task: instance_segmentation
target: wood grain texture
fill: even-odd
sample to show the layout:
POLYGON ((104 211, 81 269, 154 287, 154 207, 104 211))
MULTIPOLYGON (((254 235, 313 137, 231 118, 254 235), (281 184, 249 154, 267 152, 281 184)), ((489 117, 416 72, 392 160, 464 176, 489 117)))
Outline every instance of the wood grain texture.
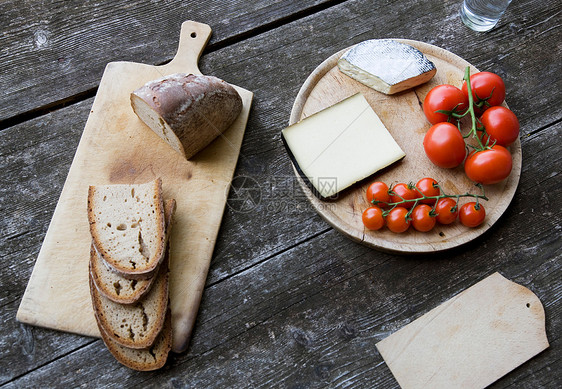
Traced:
POLYGON ((135 115, 130 105, 129 93, 149 81, 176 72, 200 73, 196 63, 211 34, 210 26, 186 21, 182 26, 177 54, 171 63, 159 67, 123 62, 116 62, 108 64, 66 181, 17 315, 17 320, 30 324, 91 336, 100 336, 93 315, 87 285, 89 244, 91 239, 85 216, 88 185, 142 183, 162 177, 164 198, 174 198, 178 205, 172 234, 170 238, 170 304, 175 351, 185 350, 194 323, 225 204, 226 192, 236 165, 253 95, 248 91, 235 86, 243 101, 242 111, 232 126, 206 149, 188 161, 143 124, 135 115))
MULTIPOLYGON (((532 290, 544 303, 550 348, 493 384, 491 388, 554 388, 561 382, 561 313, 560 226, 559 143, 562 127, 558 98, 560 63, 560 29, 555 27, 562 5, 554 0, 513 2, 495 30, 481 35, 460 25, 457 1, 348 1, 287 23, 206 52, 198 64, 203 74, 213 74, 256 93, 235 175, 250 177, 260 183, 263 196, 256 206, 244 214, 228 204, 223 218, 190 348, 186 353, 174 355, 163 370, 148 374, 134 373, 116 363, 100 341, 18 323, 15 314, 61 190, 92 103, 92 98, 0 131, 0 175, 7 184, 0 187, 0 254, 6 264, 0 274, 0 323, 0 382, 10 388, 45 386, 121 387, 126 386, 173 387, 398 388, 398 384, 374 347, 377 342, 498 269, 506 277, 532 290), (292 168, 278 135, 287 123, 293 102, 305 78, 328 56, 356 42, 379 37, 416 39, 447 49, 483 70, 497 71, 505 78, 508 90, 507 104, 520 116, 522 126, 521 141, 524 159, 520 184, 510 207, 484 236, 450 252, 412 257, 382 253, 357 244, 331 229, 314 211, 298 187, 291 193, 292 168)), ((139 53, 152 53, 152 47, 139 45, 132 61, 141 62, 139 53)), ((227 29, 238 27, 238 20, 226 16, 221 25, 227 29)), ((121 48, 98 45, 95 51, 110 53, 121 48)), ((230 14, 249 15, 235 4, 230 14)), ((88 30, 88 22, 77 20, 77 29, 88 30)), ((284 2, 283 8, 298 7, 298 2, 284 2)), ((132 7, 152 6, 136 0, 132 7)), ((160 39, 176 40, 175 34, 160 39)), ((43 19, 57 12, 56 6, 43 19)), ((170 44, 170 58, 175 47, 170 44)))
POLYGON ((76 149, 91 107, 93 98, 79 104, 73 105, 72 109, 61 110, 2 132, 2 153, 0 159, 0 167, 3 182, 12 182, 12 185, 0 187, 2 208, 8 216, 0 218, 0 251, 9 264, 2 272, 0 283, 0 321, 2 325, 0 369, 0 382, 4 383, 28 370, 49 362, 61 355, 69 353, 93 341, 92 339, 70 334, 64 336, 64 341, 60 341, 60 332, 22 324, 16 321, 16 313, 34 265, 74 155, 65 151, 76 149), (21 133, 27 133, 30 137, 22 141, 21 133), (62 132, 56 129, 62 123, 66 123, 62 132), (46 185, 39 184, 43 179, 46 185))
POLYGON ((0 7, 0 24, 4 33, 0 36, 0 86, 3 92, 3 102, 0 106, 0 121, 4 120, 40 107, 59 106, 82 96, 93 96, 98 85, 106 64, 112 61, 129 61, 157 65, 167 62, 173 57, 177 47, 176 36, 182 22, 186 20, 202 20, 213 27, 214 35, 210 45, 219 45, 264 25, 273 24, 297 12, 322 4, 326 0, 311 0, 296 2, 273 0, 248 3, 240 0, 226 2, 214 1, 204 3, 169 0, 161 2, 143 1, 84 2, 76 1, 49 3, 41 1, 26 1, 24 6, 17 0, 1 2, 0 7))
POLYGON ((549 346, 545 331, 545 311, 538 297, 528 289, 506 279, 498 273, 494 273, 428 312, 411 323, 381 341, 375 345, 402 388, 449 388, 453 387, 472 388, 485 388, 501 377, 547 348, 549 346))
MULTIPOLYGON (((338 102, 357 93, 362 94, 406 155, 404 159, 377 173, 339 194, 335 200, 323 201, 316 197, 299 176, 301 187, 316 210, 329 224, 350 238, 374 248, 400 253, 428 253, 457 247, 480 236, 494 224, 508 207, 515 193, 520 178, 522 158, 519 138, 509 147, 513 160, 513 168, 508 178, 500 183, 485 187, 489 201, 484 202, 486 221, 477 228, 467 228, 458 223, 445 226, 440 226, 427 233, 416 231, 412 228, 402 234, 396 234, 386 229, 371 232, 362 225, 361 212, 369 206, 365 198, 366 189, 372 181, 382 181, 392 186, 402 182, 416 182, 424 177, 430 177, 436 180, 446 194, 482 193, 466 176, 462 166, 455 169, 441 169, 428 160, 422 146, 425 135, 431 126, 424 116, 422 104, 428 92, 437 85, 449 84, 461 87, 466 66, 471 68, 471 74, 479 72, 476 68, 454 54, 434 46, 411 40, 398 40, 419 49, 437 67, 437 73, 430 81, 408 91, 391 96, 375 91, 340 72, 336 63, 348 48, 340 51, 325 60, 314 70, 303 84, 295 100, 291 113, 289 124, 293 124, 338 102)), ((464 120, 462 131, 466 134, 471 124, 464 120)), ((470 200, 462 199, 459 203, 459 207, 470 200)), ((468 143, 474 144, 474 140, 468 139, 468 143)))

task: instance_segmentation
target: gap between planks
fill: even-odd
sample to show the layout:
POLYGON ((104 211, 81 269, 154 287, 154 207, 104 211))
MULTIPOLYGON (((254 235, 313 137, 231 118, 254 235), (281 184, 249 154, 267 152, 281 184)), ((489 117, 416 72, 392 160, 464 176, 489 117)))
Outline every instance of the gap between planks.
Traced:
MULTIPOLYGON (((100 339, 91 339, 91 340, 67 352, 60 355, 55 358, 37 366, 18 375, 5 382, 1 383, 0 386, 1 387, 8 385, 15 382, 29 374, 46 366, 60 359, 62 359, 80 350, 97 342, 102 340, 100 339)), ((20 324, 23 325, 28 325, 24 324, 20 324)))
MULTIPOLYGON (((244 41, 304 18, 338 5, 349 0, 336 0, 318 4, 273 21, 223 39, 219 41, 210 43, 204 50, 204 54, 208 54, 220 50, 224 48, 244 41)), ((96 95, 98 87, 94 87, 74 95, 50 103, 16 115, 0 121, 0 131, 4 130, 27 121, 40 117, 49 113, 83 101, 96 95)), ((159 66, 166 64, 173 59, 172 58, 152 65, 159 66)))
POLYGON ((249 269, 266 262, 271 259, 295 248, 296 247, 313 240, 320 236, 334 229, 331 226, 320 231, 294 243, 278 251, 266 256, 262 259, 258 261, 253 263, 249 266, 243 268, 217 280, 205 285, 205 289, 210 288, 222 282, 240 274, 245 272, 249 269))

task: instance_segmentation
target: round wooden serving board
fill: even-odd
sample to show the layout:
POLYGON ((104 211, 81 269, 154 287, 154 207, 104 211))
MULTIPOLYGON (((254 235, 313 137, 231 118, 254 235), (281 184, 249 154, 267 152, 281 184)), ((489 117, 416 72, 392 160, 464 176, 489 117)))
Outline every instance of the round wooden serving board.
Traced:
MULTIPOLYGON (((426 119, 421 105, 430 89, 439 84, 450 84, 460 87, 466 66, 471 66, 471 75, 479 71, 461 58, 445 50, 432 45, 416 41, 397 39, 397 41, 411 45, 423 52, 436 66, 437 72, 432 80, 414 89, 390 96, 369 88, 340 72, 336 62, 348 48, 334 54, 318 66, 307 79, 301 88, 293 105, 289 124, 293 124, 358 92, 362 93, 406 155, 403 160, 345 191, 341 192, 336 200, 324 201, 315 196, 296 172, 299 182, 307 197, 318 213, 331 225, 349 238, 374 248, 399 253, 429 253, 453 248, 468 242, 480 236, 494 224, 508 207, 515 193, 520 176, 522 155, 519 139, 509 147, 513 157, 513 168, 509 177, 501 183, 485 187, 485 193, 490 200, 482 202, 487 214, 485 222, 477 228, 466 228, 458 222, 444 226, 438 224, 431 232, 422 233, 411 228, 403 234, 392 233, 386 227, 377 232, 364 229, 361 218, 362 212, 369 206, 364 193, 372 181, 385 181, 388 185, 403 182, 415 182, 424 177, 431 177, 437 180, 447 194, 467 193, 481 193, 466 176, 462 165, 454 169, 442 169, 432 164, 426 156, 423 147, 423 137, 431 125, 426 119)), ((460 205, 471 200, 461 198, 460 205)), ((469 121, 464 124, 464 130, 469 128, 469 121)))

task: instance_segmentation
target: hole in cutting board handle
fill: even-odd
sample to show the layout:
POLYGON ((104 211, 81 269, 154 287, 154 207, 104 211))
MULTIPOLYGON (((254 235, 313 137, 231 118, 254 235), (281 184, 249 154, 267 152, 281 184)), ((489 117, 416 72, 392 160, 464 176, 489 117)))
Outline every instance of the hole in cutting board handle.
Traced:
POLYGON ((196 38, 197 37, 197 33, 195 32, 193 32, 189 35, 193 38, 196 38))

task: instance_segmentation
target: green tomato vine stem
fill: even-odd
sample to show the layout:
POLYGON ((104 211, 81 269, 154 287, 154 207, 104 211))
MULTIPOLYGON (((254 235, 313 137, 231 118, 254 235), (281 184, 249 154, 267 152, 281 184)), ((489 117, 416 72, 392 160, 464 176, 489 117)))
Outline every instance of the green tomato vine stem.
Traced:
POLYGON ((468 97, 469 105, 467 113, 470 113, 471 121, 471 129, 467 137, 472 135, 476 139, 478 143, 478 147, 476 147, 477 152, 485 149, 485 148, 477 134, 477 121, 476 116, 474 110, 474 99, 471 86, 470 79, 470 68, 468 65, 465 70, 464 79, 467 84, 468 97))
POLYGON ((387 194, 399 197, 401 200, 397 202, 384 202, 376 200, 372 200, 371 203, 377 206, 390 207, 389 209, 383 210, 383 217, 385 217, 395 208, 407 203, 413 205, 406 215, 406 220, 411 220, 410 216, 416 206, 423 200, 435 200, 435 204, 432 209, 430 215, 435 216, 437 215, 435 211, 438 201, 443 198, 453 198, 457 201, 455 207, 458 207, 459 198, 470 197, 476 199, 476 206, 479 206, 479 200, 488 200, 488 198, 485 194, 483 186, 479 184, 475 184, 482 192, 482 194, 475 194, 467 192, 462 194, 446 194, 438 184, 434 186, 439 188, 441 194, 434 196, 425 196, 416 186, 415 188, 421 196, 415 199, 405 199, 390 188, 387 194))
POLYGON ((457 122, 457 126, 460 132, 460 120, 467 115, 470 115, 471 119, 471 129, 468 134, 463 136, 463 138, 467 138, 471 136, 476 139, 478 146, 471 146, 477 151, 481 151, 490 147, 482 143, 477 131, 485 132, 485 128, 478 125, 479 121, 475 114, 474 107, 476 105, 480 107, 486 103, 488 99, 481 100, 480 103, 475 103, 470 81, 470 67, 467 65, 463 79, 467 82, 468 104, 468 109, 463 113, 457 113, 457 109, 459 104, 449 111, 443 110, 437 110, 436 112, 442 113, 447 115, 451 118, 454 118, 457 122))

